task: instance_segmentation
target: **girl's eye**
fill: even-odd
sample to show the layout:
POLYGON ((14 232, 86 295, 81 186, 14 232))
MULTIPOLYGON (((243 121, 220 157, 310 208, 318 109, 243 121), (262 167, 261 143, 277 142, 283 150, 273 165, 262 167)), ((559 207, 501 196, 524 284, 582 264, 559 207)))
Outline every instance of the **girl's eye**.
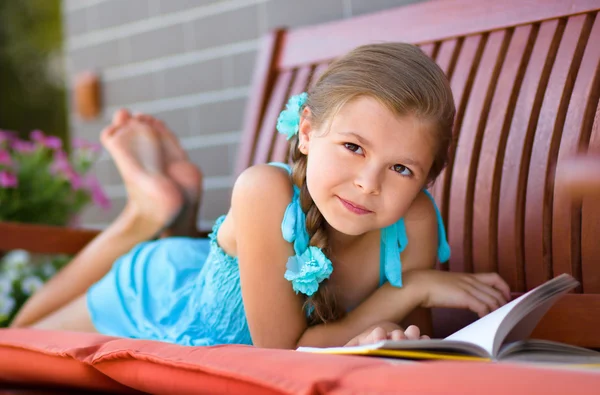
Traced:
POLYGON ((359 146, 355 144, 351 143, 346 143, 344 144, 345 148, 346 148, 351 151, 358 154, 362 154, 362 148, 359 146))
POLYGON ((405 166, 397 164, 393 166, 393 170, 398 173, 404 176, 412 176, 412 174, 413 174, 411 170, 405 166))

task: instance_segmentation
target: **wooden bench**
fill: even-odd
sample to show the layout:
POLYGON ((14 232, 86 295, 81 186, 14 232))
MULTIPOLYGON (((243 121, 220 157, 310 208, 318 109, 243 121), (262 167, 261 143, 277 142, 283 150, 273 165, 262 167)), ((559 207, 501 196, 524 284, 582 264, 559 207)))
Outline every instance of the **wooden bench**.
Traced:
MULTIPOLYGON (((449 165, 432 189, 443 214, 452 251, 450 263, 439 270, 470 272, 497 271, 507 280, 515 294, 519 294, 563 272, 569 273, 581 282, 581 287, 561 300, 547 315, 536 329, 535 336, 591 347, 600 347, 600 228, 600 203, 589 199, 573 203, 564 190, 554 187, 554 175, 568 157, 579 152, 600 152, 600 21, 598 0, 495 1, 446 0, 421 3, 341 21, 291 30, 278 29, 264 39, 257 61, 236 171, 241 171, 252 164, 287 160, 287 141, 275 132, 276 118, 290 95, 307 90, 331 60, 362 44, 385 41, 402 41, 416 44, 437 62, 450 78, 457 107, 455 134, 457 142, 449 165)), ((73 253, 83 247, 96 233, 90 232, 0 223, 0 250, 20 247, 36 251, 73 253)), ((474 319, 471 313, 452 310, 433 310, 434 335, 445 336, 474 319)))

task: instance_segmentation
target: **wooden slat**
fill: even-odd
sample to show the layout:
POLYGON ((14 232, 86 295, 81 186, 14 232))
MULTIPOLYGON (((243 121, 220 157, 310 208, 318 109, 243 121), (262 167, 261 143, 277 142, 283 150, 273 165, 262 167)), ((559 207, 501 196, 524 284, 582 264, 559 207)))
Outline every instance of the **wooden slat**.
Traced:
MULTIPOLYGON (((473 256, 474 268, 476 272, 498 271, 497 249, 498 201, 502 164, 508 131, 517 96, 532 46, 531 34, 533 29, 531 25, 519 27, 514 31, 499 79, 484 133, 479 163, 475 185, 473 227, 473 256)), ((508 283, 512 290, 516 288, 516 283, 508 283)))
MULTIPOLYGON (((596 196, 587 196, 583 199, 582 206, 582 222, 581 226, 582 232, 581 248, 582 268, 582 285, 584 293, 600 293, 600 275, 599 271, 600 247, 599 237, 600 233, 600 199, 596 196)), ((588 154, 600 156, 600 100, 597 105, 588 150, 588 154)), ((596 72, 595 87, 600 86, 600 66, 596 72)))
MULTIPOLYGON (((458 57, 455 69, 450 83, 457 109, 456 114, 454 128, 454 139, 459 140, 462 122, 474 77, 482 51, 481 35, 469 37, 465 39, 458 57)), ((448 163, 445 172, 445 179, 443 197, 444 202, 448 201, 450 194, 450 182, 454 168, 455 152, 455 146, 452 146, 448 163)), ((456 271, 463 271, 464 267, 463 262, 459 259, 455 259, 455 254, 452 250, 452 256, 448 265, 449 270, 456 271)), ((446 224, 448 239, 453 231, 448 212, 442 212, 446 217, 446 224)), ((448 203, 445 207, 449 207, 448 203)))
POLYGON ((553 59, 557 46, 554 39, 559 27, 559 21, 553 20, 541 24, 518 97, 511 123, 502 166, 502 178, 500 186, 498 229, 498 265, 500 275, 510 283, 516 285, 515 291, 525 291, 524 254, 523 239, 524 203, 530 152, 538 115, 552 63, 546 60, 553 59))
MULTIPOLYGON (((531 338, 543 339, 569 343, 585 347, 600 348, 600 337, 597 330, 600 326, 600 295, 594 294, 567 294, 560 298, 542 319, 532 334, 531 338)), ((432 309, 434 332, 434 337, 445 337, 478 319, 475 314, 467 310, 445 309, 432 309)), ((522 294, 514 293, 513 298, 520 296, 522 294)))
POLYGON ((276 127, 277 118, 287 102, 287 98, 293 73, 290 69, 279 74, 276 79, 272 94, 269 99, 269 103, 265 113, 258 137, 256 152, 252 160, 252 164, 263 164, 268 162, 272 152, 274 142, 277 134, 276 127))
MULTIPOLYGON (((600 19, 596 18, 592 31, 587 30, 582 34, 581 43, 586 45, 585 51, 569 103, 558 154, 556 169, 560 169, 564 160, 575 155, 583 144, 587 146, 598 100, 599 86, 594 82, 600 63, 600 43, 596 38, 600 37, 600 19)), ((552 264, 554 273, 571 272, 581 283, 581 202, 573 202, 568 193, 561 188, 554 188, 552 224, 552 264)), ((589 269, 597 273, 589 273, 590 276, 600 279, 600 265, 589 269)))
POLYGON ((525 212, 525 265, 527 287, 532 288, 541 284, 552 277, 551 246, 551 217, 552 201, 550 177, 550 171, 557 154, 569 97, 571 93, 576 69, 581 58, 580 36, 586 22, 586 15, 581 15, 569 19, 564 31, 550 77, 540 112, 537 128, 533 144, 527 186, 525 212))
POLYGON ((542 319, 532 334, 533 338, 545 339, 568 343, 591 348, 600 348, 600 337, 598 334, 598 328, 600 328, 600 295, 596 294, 568 294, 561 298, 557 302, 542 319))
MULTIPOLYGON (((297 71, 292 85, 288 95, 289 96, 300 94, 306 90, 308 85, 311 72, 310 66, 304 66, 297 71)), ((274 144, 273 154, 269 161, 286 162, 288 161, 289 144, 285 136, 281 134, 278 134, 274 144)), ((272 128, 276 128, 274 124, 272 128)))
POLYGON ((80 251, 83 247, 99 234, 100 231, 50 226, 27 224, 4 222, 0 224, 0 251, 7 251, 15 249, 23 249, 34 253, 55 254, 75 254, 80 251))
MULTIPOLYGON (((449 80, 453 82, 453 73, 462 45, 462 39, 452 39, 441 42, 436 59, 436 62, 446 75, 449 80)), ((448 214, 448 199, 450 187, 446 167, 439 175, 431 189, 432 194, 439 207, 444 223, 447 224, 448 214)), ((455 101, 458 104, 457 96, 460 96, 461 91, 457 85, 453 83, 453 93, 455 101)), ((444 265, 443 268, 447 269, 449 265, 444 265)), ((452 167, 449 163, 448 167, 452 167)))
POLYGON ((376 14, 355 17, 350 20, 337 21, 326 24, 301 28, 289 33, 281 57, 280 66, 285 69, 307 64, 313 64, 342 55, 359 45, 385 41, 400 41, 414 43, 424 43, 500 29, 508 27, 596 10, 600 8, 598 0, 514 0, 492 1, 470 0, 438 0, 409 5, 396 9, 383 11, 376 14), (318 45, 313 44, 318 40, 318 45))
POLYGON ((422 51, 428 56, 433 59, 435 59, 436 51, 436 44, 434 43, 428 43, 419 46, 422 51))
POLYGON ((311 88, 310 87, 314 86, 320 77, 325 71, 328 67, 329 63, 325 62, 317 65, 316 66, 310 78, 309 85, 309 89, 311 88))
POLYGON ((491 34, 488 40, 480 62, 477 71, 462 124, 454 160, 450 193, 448 226, 451 230, 449 234, 449 242, 452 252, 452 261, 450 269, 460 267, 460 271, 472 272, 473 268, 472 255, 472 228, 473 202, 473 190, 481 141, 485 120, 495 85, 498 69, 498 64, 503 58, 503 47, 506 31, 498 31, 491 34))
POLYGON ((284 34, 284 30, 275 30, 263 39, 261 45, 257 58, 254 70, 252 88, 250 94, 251 100, 247 100, 243 129, 243 133, 238 152, 234 175, 238 175, 251 164, 251 161, 254 154, 255 146, 266 106, 269 101, 271 91, 274 80, 276 64, 284 34))

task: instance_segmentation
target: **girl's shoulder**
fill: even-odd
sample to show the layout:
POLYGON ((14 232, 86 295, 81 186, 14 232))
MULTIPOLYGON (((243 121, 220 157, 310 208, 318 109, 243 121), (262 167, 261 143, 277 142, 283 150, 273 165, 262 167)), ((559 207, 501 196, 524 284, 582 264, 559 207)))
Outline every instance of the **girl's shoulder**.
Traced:
POLYGON ((424 221, 429 222, 430 226, 432 225, 436 225, 436 212, 434 204, 432 200, 425 191, 421 191, 417 196, 411 205, 406 213, 403 217, 406 223, 415 222, 420 222, 424 221))
POLYGON ((232 209, 235 205, 247 208, 257 210, 256 214, 260 214, 262 208, 267 211, 276 213, 280 212, 282 217, 286 207, 292 200, 294 193, 294 189, 289 172, 284 168, 267 164, 259 164, 248 168, 241 173, 234 183, 232 194, 232 209))

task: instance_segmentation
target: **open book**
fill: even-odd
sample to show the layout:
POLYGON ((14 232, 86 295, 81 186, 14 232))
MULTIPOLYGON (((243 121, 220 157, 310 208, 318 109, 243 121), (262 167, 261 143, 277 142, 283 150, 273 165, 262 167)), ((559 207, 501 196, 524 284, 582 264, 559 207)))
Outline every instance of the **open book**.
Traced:
POLYGON ((600 364, 600 352, 561 343, 539 340, 526 340, 540 320, 558 298, 580 284, 568 274, 562 274, 512 301, 444 339, 392 341, 383 341, 371 345, 351 347, 319 348, 301 347, 297 351, 338 354, 366 355, 412 359, 490 360, 510 360, 538 362, 586 364, 600 364))

